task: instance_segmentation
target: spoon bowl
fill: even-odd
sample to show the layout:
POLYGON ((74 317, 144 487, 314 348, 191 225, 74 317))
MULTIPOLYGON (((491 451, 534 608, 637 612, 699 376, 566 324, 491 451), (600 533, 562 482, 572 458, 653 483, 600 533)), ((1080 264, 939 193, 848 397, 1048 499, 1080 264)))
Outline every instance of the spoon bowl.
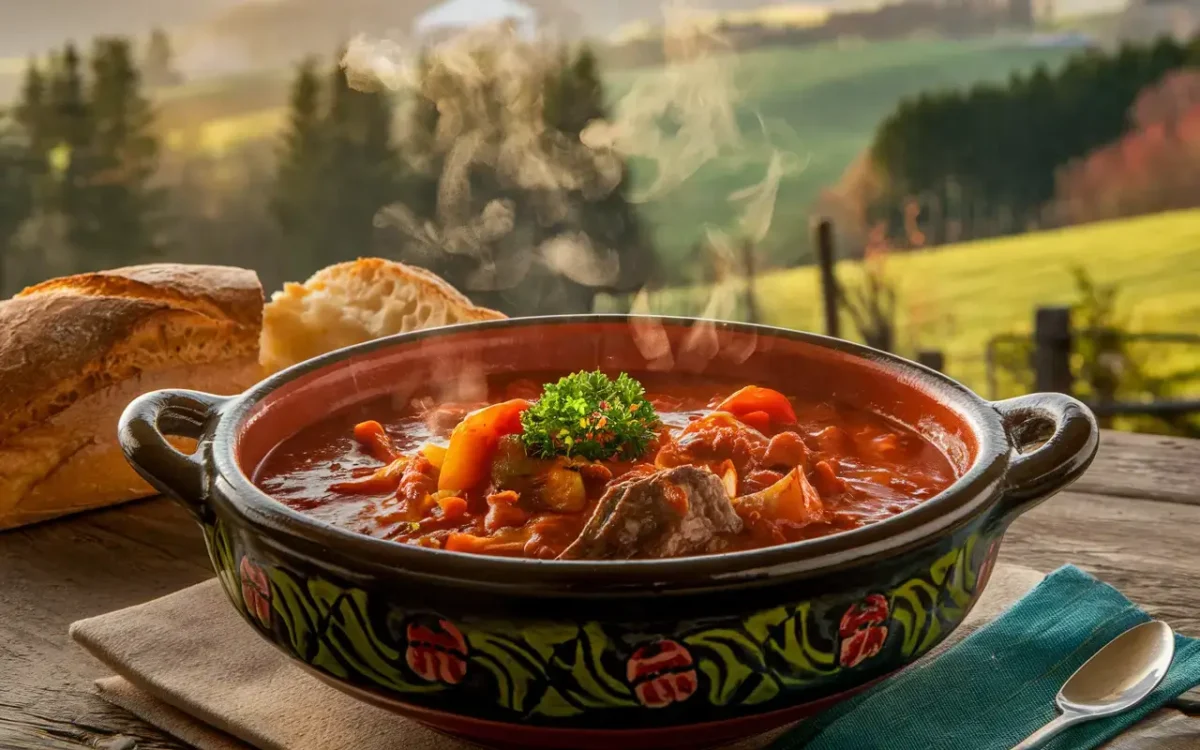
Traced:
POLYGON ((1067 728, 1076 724, 1121 713, 1135 706, 1153 691, 1166 675, 1174 656, 1174 634, 1169 626, 1159 621, 1150 621, 1127 630, 1098 651, 1070 677, 1057 694, 1056 703, 1062 713, 1012 750, 1034 750, 1067 728))

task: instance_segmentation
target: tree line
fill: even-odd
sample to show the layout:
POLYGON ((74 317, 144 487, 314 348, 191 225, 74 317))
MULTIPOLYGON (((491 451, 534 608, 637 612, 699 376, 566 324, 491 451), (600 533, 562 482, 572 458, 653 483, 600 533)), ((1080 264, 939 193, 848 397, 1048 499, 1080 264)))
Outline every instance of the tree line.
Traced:
POLYGON ((156 167, 159 145, 150 130, 152 115, 149 103, 139 89, 139 75, 128 42, 117 38, 97 40, 86 60, 71 43, 43 64, 32 61, 27 70, 19 103, 4 114, 2 159, 4 197, 0 199, 0 248, 10 253, 20 232, 31 234, 24 251, 34 262, 42 244, 65 243, 89 265, 100 267, 120 264, 125 259, 153 256, 160 247, 155 219, 162 194, 151 184, 156 167))
MULTIPOLYGON (((159 259, 235 262, 297 281, 326 265, 370 254, 411 261, 441 274, 477 301, 512 314, 590 310, 597 291, 629 291, 642 285, 653 270, 653 253, 625 196, 628 170, 614 155, 581 149, 580 135, 590 120, 605 116, 605 97, 594 55, 585 47, 542 50, 528 66, 519 91, 505 86, 505 72, 481 63, 473 75, 427 54, 412 85, 397 93, 374 82, 353 81, 337 53, 332 64, 310 60, 299 66, 292 85, 287 124, 277 139, 268 182, 233 199, 262 203, 264 228, 237 235, 241 247, 205 247, 195 227, 221 228, 222 215, 187 223, 177 207, 187 189, 164 178, 159 166, 167 152, 156 129, 148 86, 177 84, 165 38, 155 36, 145 66, 137 63, 127 39, 98 39, 85 57, 72 43, 45 59, 29 61, 20 98, 0 116, 0 268, 20 268, 19 283, 37 280, 39 268, 81 271, 159 259)), ((470 51, 481 58, 502 53, 485 45, 470 51)), ((204 184, 204 191, 222 191, 222 185, 204 184)))
POLYGON ((1127 45, 1113 53, 1090 51, 1074 56, 1056 73, 1042 65, 1027 75, 1014 75, 1005 85, 982 84, 965 91, 930 92, 903 101, 879 127, 869 152, 873 184, 860 195, 869 222, 883 222, 892 238, 908 239, 914 234, 913 209, 920 211, 915 227, 928 244, 1022 231, 1054 222, 1046 208, 1054 198, 1059 169, 1120 138, 1131 126, 1129 112, 1140 92, 1172 70, 1200 63, 1200 40, 1184 43, 1163 39, 1151 45, 1127 45))

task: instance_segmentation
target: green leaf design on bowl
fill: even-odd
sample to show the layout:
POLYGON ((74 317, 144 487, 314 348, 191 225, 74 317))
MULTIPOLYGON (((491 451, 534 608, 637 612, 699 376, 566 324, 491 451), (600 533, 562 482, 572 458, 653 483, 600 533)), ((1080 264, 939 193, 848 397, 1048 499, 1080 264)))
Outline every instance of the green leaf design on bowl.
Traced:
MULTIPOLYGON (((918 575, 868 597, 875 607, 874 642, 847 642, 850 658, 843 649, 838 620, 866 613, 865 602, 815 600, 754 612, 739 620, 683 621, 648 632, 595 622, 571 623, 540 621, 472 620, 452 622, 434 613, 402 611, 389 601, 370 603, 370 593, 318 577, 310 577, 257 558, 252 568, 265 570, 270 591, 271 623, 264 623, 281 648, 321 672, 356 685, 398 696, 452 712, 464 705, 492 704, 504 716, 556 723, 599 711, 658 709, 684 701, 698 701, 713 708, 759 710, 838 679, 846 671, 874 664, 886 654, 896 664, 921 656, 963 618, 976 596, 981 570, 995 551, 994 538, 968 535, 918 575), (653 658, 676 658, 678 666, 660 675, 654 671, 653 658)), ((243 611, 235 546, 227 528, 219 521, 205 528, 210 555, 229 598, 243 611)))

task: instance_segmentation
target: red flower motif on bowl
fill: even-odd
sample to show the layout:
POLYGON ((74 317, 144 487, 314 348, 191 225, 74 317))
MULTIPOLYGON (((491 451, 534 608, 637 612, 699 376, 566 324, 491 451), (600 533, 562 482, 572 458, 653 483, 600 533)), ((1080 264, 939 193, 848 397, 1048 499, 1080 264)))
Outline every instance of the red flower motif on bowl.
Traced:
POLYGON ((406 660, 409 667, 424 680, 452 685, 458 684, 467 672, 467 647, 465 639, 460 630, 452 622, 442 619, 430 625, 412 622, 406 628, 408 644, 406 651, 406 660))
POLYGON ((271 623, 271 593, 267 577, 263 569, 244 556, 241 560, 239 571, 241 582, 242 598, 247 612, 265 627, 269 627, 271 623))
POLYGON ((641 647, 629 658, 627 665, 627 678, 641 704, 650 708, 659 708, 689 699, 697 690, 698 680, 692 656, 684 646, 673 640, 661 640, 641 647))
POLYGON ((888 631, 889 606, 886 598, 879 594, 872 594, 847 609, 840 622, 839 633, 841 643, 838 662, 844 667, 853 667, 874 656, 880 652, 887 637, 888 631))

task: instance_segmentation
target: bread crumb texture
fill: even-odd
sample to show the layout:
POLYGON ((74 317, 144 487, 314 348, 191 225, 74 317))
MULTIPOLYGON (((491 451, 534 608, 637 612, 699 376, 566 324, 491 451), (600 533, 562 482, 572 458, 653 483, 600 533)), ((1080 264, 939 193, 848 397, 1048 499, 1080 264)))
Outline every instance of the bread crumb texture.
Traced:
POLYGON ((272 373, 306 360, 338 349, 389 335, 453 324, 504 318, 502 313, 473 305, 470 300, 439 277, 426 270, 378 258, 364 258, 324 268, 303 284, 287 283, 283 290, 274 294, 265 309, 261 345, 261 362, 266 373, 272 373))

